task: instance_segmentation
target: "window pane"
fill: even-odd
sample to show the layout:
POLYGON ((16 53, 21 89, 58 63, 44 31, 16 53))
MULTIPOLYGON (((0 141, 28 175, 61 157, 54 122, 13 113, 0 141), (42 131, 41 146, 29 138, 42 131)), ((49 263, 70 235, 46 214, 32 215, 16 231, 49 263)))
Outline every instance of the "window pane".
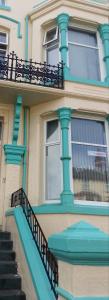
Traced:
POLYGON ((0 33, 0 43, 6 43, 6 33, 0 33))
POLYGON ((107 155, 107 149, 102 147, 103 146, 93 146, 81 145, 73 144, 72 147, 72 160, 73 168, 72 166, 73 178, 73 183, 75 199, 78 200, 96 201, 109 202, 109 171, 107 155))
POLYGON ((47 48, 47 63, 51 65, 57 65, 59 62, 59 49, 57 44, 56 46, 47 48))
POLYGON ((46 141, 49 142, 54 142, 58 140, 59 140, 58 127, 58 120, 51 120, 53 121, 48 121, 47 124, 47 128, 46 141))
POLYGON ((61 146, 57 145, 46 146, 46 200, 53 200, 58 199, 60 198, 61 186, 61 169, 60 152, 60 147, 61 146))
POLYGON ((0 0, 0 5, 5 5, 5 0, 0 0))
POLYGON ((99 80, 100 80, 99 62, 98 57, 98 50, 80 46, 73 45, 69 44, 69 63, 71 74, 74 76, 86 79, 99 80))
POLYGON ((88 143, 104 145, 106 145, 106 140, 105 131, 104 122, 100 121, 84 119, 74 118, 72 118, 71 125, 71 139, 72 141, 88 143))
POLYGON ((68 32, 68 40, 72 42, 73 43, 79 43, 85 45, 91 46, 95 46, 95 47, 97 46, 97 42, 96 33, 84 31, 82 30, 73 29, 69 29, 68 32))
POLYGON ((46 37, 46 42, 48 42, 54 39, 55 39, 56 35, 56 28, 53 29, 47 32, 46 37))

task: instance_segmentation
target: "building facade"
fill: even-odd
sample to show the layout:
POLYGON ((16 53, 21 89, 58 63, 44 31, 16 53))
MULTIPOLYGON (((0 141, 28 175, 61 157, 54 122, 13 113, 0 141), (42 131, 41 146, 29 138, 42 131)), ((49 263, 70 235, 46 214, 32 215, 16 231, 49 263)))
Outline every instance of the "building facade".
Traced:
MULTIPOLYGON (((109 231, 109 2, 105 0, 39 0, 24 1, 2 0, 0 4, 0 226, 12 230, 13 219, 11 205, 11 194, 22 187, 27 194, 34 211, 49 242, 50 247, 59 260, 59 280, 61 288, 57 287, 60 299, 99 299, 109 299, 109 289, 108 285, 109 273, 109 255, 108 246, 104 251, 103 240, 108 239, 109 231), (74 253, 80 253, 80 264, 77 258, 74 258, 74 253), (75 229, 77 233, 78 246, 75 241, 75 229), (87 249, 88 256, 81 255, 87 249), (92 242, 88 247, 88 238, 92 242), (99 256, 99 246, 102 249, 99 256), (75 251, 71 245, 75 244, 75 251), (78 298, 69 298, 74 296, 78 298), (59 236, 55 234, 59 232, 59 236)), ((36 299, 47 300, 40 297, 36 299)))

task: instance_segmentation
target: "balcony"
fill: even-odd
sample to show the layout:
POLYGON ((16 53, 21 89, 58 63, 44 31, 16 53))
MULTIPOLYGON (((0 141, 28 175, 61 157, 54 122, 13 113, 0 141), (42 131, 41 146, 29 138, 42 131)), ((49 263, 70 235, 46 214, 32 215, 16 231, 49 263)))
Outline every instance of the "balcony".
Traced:
POLYGON ((22 83, 40 86, 51 88, 63 89, 64 87, 63 65, 63 63, 60 63, 55 66, 56 65, 48 65, 46 62, 42 63, 33 62, 31 58, 29 61, 21 59, 19 59, 17 55, 13 52, 5 56, 1 56, 0 54, 0 80, 11 81, 11 82, 22 83))

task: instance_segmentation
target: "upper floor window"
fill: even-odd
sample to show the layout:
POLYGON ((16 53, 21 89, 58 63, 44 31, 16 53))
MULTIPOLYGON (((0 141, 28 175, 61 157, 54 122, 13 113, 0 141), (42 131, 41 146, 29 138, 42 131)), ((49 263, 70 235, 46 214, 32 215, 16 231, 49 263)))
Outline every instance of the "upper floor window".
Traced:
POLYGON ((8 43, 8 37, 7 33, 3 32, 0 32, 0 59, 1 61, 2 57, 6 56, 6 54, 8 43))
POLYGON ((69 63, 71 75, 84 79, 95 80, 100 80, 101 78, 100 74, 99 55, 99 50, 98 45, 97 36, 96 32, 88 31, 82 30, 84 29, 69 28, 68 33, 68 39, 69 59, 69 63))
POLYGON ((45 33, 43 45, 44 45, 46 54, 45 60, 46 60, 48 64, 53 65, 57 65, 57 64, 59 61, 59 40, 58 29, 59 28, 55 27, 51 29, 45 33))
POLYGON ((5 5, 5 0, 0 0, 0 5, 4 5, 3 6, 5 5))

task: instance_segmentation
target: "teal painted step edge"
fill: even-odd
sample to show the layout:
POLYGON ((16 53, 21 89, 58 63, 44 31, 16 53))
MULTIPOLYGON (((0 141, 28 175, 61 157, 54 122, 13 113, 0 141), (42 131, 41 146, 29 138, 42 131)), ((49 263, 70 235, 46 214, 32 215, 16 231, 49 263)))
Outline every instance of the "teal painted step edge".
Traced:
POLYGON ((42 300, 44 299, 48 300, 53 299, 51 300, 56 300, 53 293, 52 293, 50 285, 44 268, 38 251, 34 243, 32 235, 24 215, 21 207, 16 207, 18 208, 13 209, 13 216, 14 216, 19 235, 22 246, 26 259, 31 276, 31 277, 34 287, 36 294, 36 299, 38 296, 38 300, 42 300))
POLYGON ((74 297, 72 294, 60 287, 57 287, 56 290, 58 294, 58 295, 62 296, 65 300, 109 300, 109 297, 102 297, 98 296, 90 297, 86 296, 88 297, 74 297))
POLYGON ((11 7, 9 6, 4 6, 6 5, 2 6, 4 5, 0 5, 0 10, 11 11, 11 7))
POLYGON ((72 204, 71 206, 64 206, 61 204, 43 204, 45 205, 35 206, 31 207, 33 208, 35 214, 77 214, 90 215, 94 215, 109 216, 109 207, 100 207, 88 205, 87 206, 81 205, 72 204))

